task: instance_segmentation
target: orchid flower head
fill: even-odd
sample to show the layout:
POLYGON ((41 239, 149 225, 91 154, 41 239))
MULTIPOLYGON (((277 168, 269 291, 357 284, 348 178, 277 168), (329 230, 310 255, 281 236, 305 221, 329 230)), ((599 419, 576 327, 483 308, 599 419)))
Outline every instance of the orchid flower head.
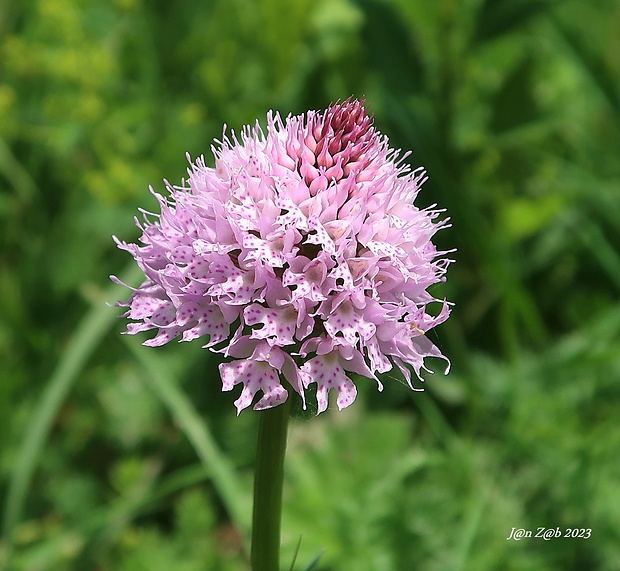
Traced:
POLYGON ((449 317, 451 303, 432 297, 428 287, 443 281, 450 261, 430 240, 437 231, 449 224, 441 209, 416 207, 414 202, 427 176, 423 168, 411 169, 375 127, 363 101, 350 98, 328 108, 282 119, 278 113, 268 113, 266 131, 258 125, 244 127, 239 136, 225 137, 213 148, 215 166, 207 167, 203 156, 190 163, 187 180, 179 186, 167 186, 167 197, 154 192, 161 212, 136 222, 142 231, 139 245, 115 240, 120 248, 130 253, 146 277, 121 306, 127 307, 128 334, 154 330, 157 334, 143 344, 156 347, 177 339, 184 341, 202 339, 206 348, 221 353, 228 359, 218 367, 225 392, 242 385, 240 397, 235 401, 238 413, 253 403, 257 410, 277 406, 287 399, 291 390, 299 394, 305 407, 307 390, 315 385, 318 414, 327 409, 329 392, 334 389, 339 410, 354 402, 357 392, 352 373, 375 380, 382 390, 378 375, 397 367, 413 390, 411 370, 419 379, 427 356, 446 359, 426 334, 449 317), (429 304, 439 304, 439 311, 428 312, 429 304))

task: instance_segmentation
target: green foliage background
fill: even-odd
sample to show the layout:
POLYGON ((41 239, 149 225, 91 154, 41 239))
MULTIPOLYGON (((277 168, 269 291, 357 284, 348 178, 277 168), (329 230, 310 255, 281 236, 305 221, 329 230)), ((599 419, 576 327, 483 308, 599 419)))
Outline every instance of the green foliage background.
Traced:
POLYGON ((361 397, 351 409, 293 421, 286 469, 283 560, 288 569, 300 542, 295 569, 302 570, 323 550, 315 570, 617 570, 620 566, 620 301, 620 3, 616 0, 209 0, 191 3, 136 0, 5 0, 0 5, 0 479, 2 530, 0 568, 12 571, 246 570, 256 413, 235 417, 231 394, 221 394, 215 358, 192 343, 150 350, 119 334, 124 325, 107 303, 127 294, 106 279, 112 272, 138 282, 127 255, 117 250, 110 237, 138 238, 132 219, 138 207, 156 208, 147 185, 163 190, 163 177, 177 183, 186 171, 185 153, 207 155, 224 122, 236 130, 272 109, 295 114, 353 95, 364 96, 379 128, 396 147, 414 150, 409 162, 427 167, 431 177, 419 199, 447 208, 453 226, 437 236, 442 248, 458 247, 448 281, 434 292, 456 302, 452 318, 433 337, 453 362, 451 375, 430 377, 424 393, 413 393, 388 377, 383 394, 361 381, 361 397), (511 528, 538 528, 591 528, 591 538, 507 541, 511 528))

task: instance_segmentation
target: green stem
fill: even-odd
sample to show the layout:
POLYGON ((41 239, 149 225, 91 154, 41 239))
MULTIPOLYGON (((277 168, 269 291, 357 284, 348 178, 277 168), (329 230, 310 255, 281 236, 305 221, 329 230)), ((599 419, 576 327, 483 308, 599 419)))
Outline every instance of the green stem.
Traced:
POLYGON ((286 403, 260 412, 259 421, 257 451, 255 471, 251 558, 252 571, 279 571, 280 530, 284 458, 291 397, 286 403))

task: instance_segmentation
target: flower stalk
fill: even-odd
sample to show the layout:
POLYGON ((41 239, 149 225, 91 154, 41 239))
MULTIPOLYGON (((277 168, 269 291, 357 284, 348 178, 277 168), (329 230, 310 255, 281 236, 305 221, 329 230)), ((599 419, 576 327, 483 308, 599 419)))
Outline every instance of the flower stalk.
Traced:
POLYGON ((259 412, 259 422, 255 471, 252 531, 251 560, 252 571, 279 571, 280 533, 284 460, 286 447, 288 422, 290 414, 290 398, 284 404, 259 412))

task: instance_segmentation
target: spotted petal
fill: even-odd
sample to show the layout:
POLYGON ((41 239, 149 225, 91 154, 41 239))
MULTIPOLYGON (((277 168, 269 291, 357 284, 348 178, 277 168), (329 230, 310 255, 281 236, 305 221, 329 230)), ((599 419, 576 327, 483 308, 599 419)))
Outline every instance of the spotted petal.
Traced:
POLYGON ((317 387, 317 414, 319 414, 327 409, 328 405, 328 394, 330 390, 334 389, 338 392, 337 403, 339 410, 347 407, 353 403, 357 395, 357 390, 354 384, 346 374, 339 361, 338 353, 335 351, 329 354, 315 357, 306 362, 301 368, 304 384, 307 388, 311 383, 316 383, 317 387))

